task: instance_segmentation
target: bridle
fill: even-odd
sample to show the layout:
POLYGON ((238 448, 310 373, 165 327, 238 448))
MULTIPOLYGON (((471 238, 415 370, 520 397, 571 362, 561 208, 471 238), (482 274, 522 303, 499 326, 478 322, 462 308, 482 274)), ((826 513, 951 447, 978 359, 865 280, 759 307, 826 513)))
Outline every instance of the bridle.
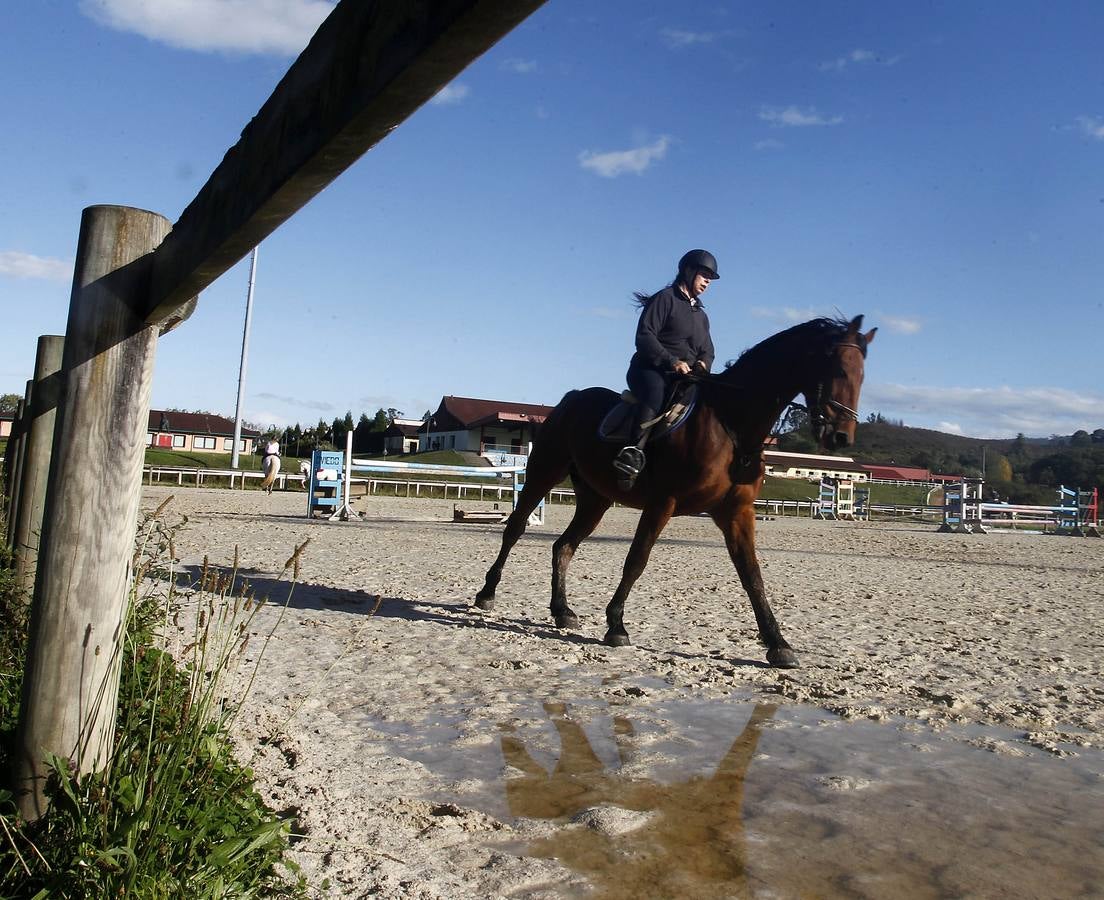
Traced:
MULTIPOLYGON (((809 417, 810 423, 818 437, 824 434, 826 429, 839 430, 841 425, 851 421, 859 422, 858 411, 832 398, 824 399, 828 378, 819 380, 812 397, 811 409, 802 404, 794 402, 787 408, 796 408, 805 411, 809 417)), ((864 348, 860 344, 849 341, 834 344, 832 349, 854 348, 865 356, 864 348)))

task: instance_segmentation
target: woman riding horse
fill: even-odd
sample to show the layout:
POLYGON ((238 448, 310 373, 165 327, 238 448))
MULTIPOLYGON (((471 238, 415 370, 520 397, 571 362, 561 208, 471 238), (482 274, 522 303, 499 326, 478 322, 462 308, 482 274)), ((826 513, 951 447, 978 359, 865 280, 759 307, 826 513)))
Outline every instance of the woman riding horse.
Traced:
POLYGON ((265 476, 261 488, 271 495, 275 480, 281 469, 280 449, 278 441, 273 437, 266 442, 262 462, 262 470, 265 476))
POLYGON ((569 525, 553 545, 551 614, 557 627, 577 627, 579 619, 567 604, 566 570, 580 543, 592 533, 613 501, 642 511, 615 593, 606 608, 606 645, 619 647, 631 643, 622 616, 630 589, 646 567, 652 546, 672 516, 708 514, 721 531, 743 587, 749 597, 770 665, 796 667, 798 658, 783 637, 767 598, 755 550, 755 503, 764 475, 762 448, 780 414, 798 393, 804 394, 814 437, 826 453, 842 449, 854 441, 866 352, 877 331, 861 332, 862 315, 849 321, 823 318, 797 325, 754 346, 721 374, 700 376, 696 408, 683 425, 649 445, 649 465, 630 489, 621 486, 612 465, 613 447, 599 438, 599 427, 619 396, 604 387, 569 391, 541 425, 528 460, 525 485, 504 529, 500 551, 474 601, 478 608, 491 610, 506 559, 526 527, 528 516, 549 491, 570 474, 575 492, 575 512, 569 525))
POLYGON ((706 250, 696 249, 685 253, 679 261, 676 277, 669 286, 650 296, 637 293, 636 299, 641 308, 635 337, 636 351, 631 359, 626 378, 635 400, 629 443, 621 449, 613 464, 621 474, 621 485, 629 490, 645 466, 644 445, 647 439, 646 426, 660 411, 673 376, 709 374, 715 356, 708 318, 699 298, 718 277, 716 258, 706 250))

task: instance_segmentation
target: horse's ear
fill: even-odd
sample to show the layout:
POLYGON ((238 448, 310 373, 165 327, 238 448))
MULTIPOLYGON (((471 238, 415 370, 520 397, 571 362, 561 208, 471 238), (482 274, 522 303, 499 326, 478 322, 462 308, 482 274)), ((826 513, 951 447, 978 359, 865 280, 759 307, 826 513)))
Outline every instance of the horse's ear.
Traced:
POLYGON ((864 316, 860 314, 851 321, 848 327, 848 331, 853 334, 857 334, 862 325, 864 316))
POLYGON ((868 332, 863 336, 864 343, 867 345, 873 340, 877 331, 877 326, 868 332))

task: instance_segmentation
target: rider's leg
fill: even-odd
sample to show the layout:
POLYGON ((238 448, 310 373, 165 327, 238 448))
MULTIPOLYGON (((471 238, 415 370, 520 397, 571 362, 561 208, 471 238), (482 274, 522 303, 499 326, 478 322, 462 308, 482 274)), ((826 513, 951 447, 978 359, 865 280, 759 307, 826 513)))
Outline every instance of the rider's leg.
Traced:
POLYGON ((614 461, 614 466, 622 473, 629 487, 643 468, 645 463, 643 447, 648 437, 643 425, 655 418, 662 404, 666 387, 666 378, 661 371, 649 368, 630 367, 627 378, 629 386, 637 400, 633 413, 633 421, 628 443, 623 447, 614 461))

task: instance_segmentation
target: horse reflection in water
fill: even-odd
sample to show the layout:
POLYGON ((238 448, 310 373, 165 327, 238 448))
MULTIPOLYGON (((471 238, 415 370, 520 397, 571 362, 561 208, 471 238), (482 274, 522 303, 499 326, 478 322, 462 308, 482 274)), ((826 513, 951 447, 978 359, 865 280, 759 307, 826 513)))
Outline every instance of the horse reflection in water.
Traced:
MULTIPOLYGON (((709 777, 694 776, 683 782, 668 785, 607 771, 579 724, 568 717, 564 705, 548 703, 544 705, 559 735, 562 751, 551 773, 535 761, 516 736, 504 733, 499 740, 506 763, 525 774, 506 781, 506 797, 512 815, 559 820, 591 808, 605 806, 652 813, 645 825, 623 834, 607 834, 585 829, 565 829, 531 847, 532 855, 559 859, 572 868, 586 875, 602 897, 738 897, 746 894, 746 856, 742 808, 745 779, 764 724, 774 716, 777 706, 757 703, 745 727, 709 777)), ((634 730, 627 718, 614 717, 613 733, 622 767, 632 760, 634 730)))

